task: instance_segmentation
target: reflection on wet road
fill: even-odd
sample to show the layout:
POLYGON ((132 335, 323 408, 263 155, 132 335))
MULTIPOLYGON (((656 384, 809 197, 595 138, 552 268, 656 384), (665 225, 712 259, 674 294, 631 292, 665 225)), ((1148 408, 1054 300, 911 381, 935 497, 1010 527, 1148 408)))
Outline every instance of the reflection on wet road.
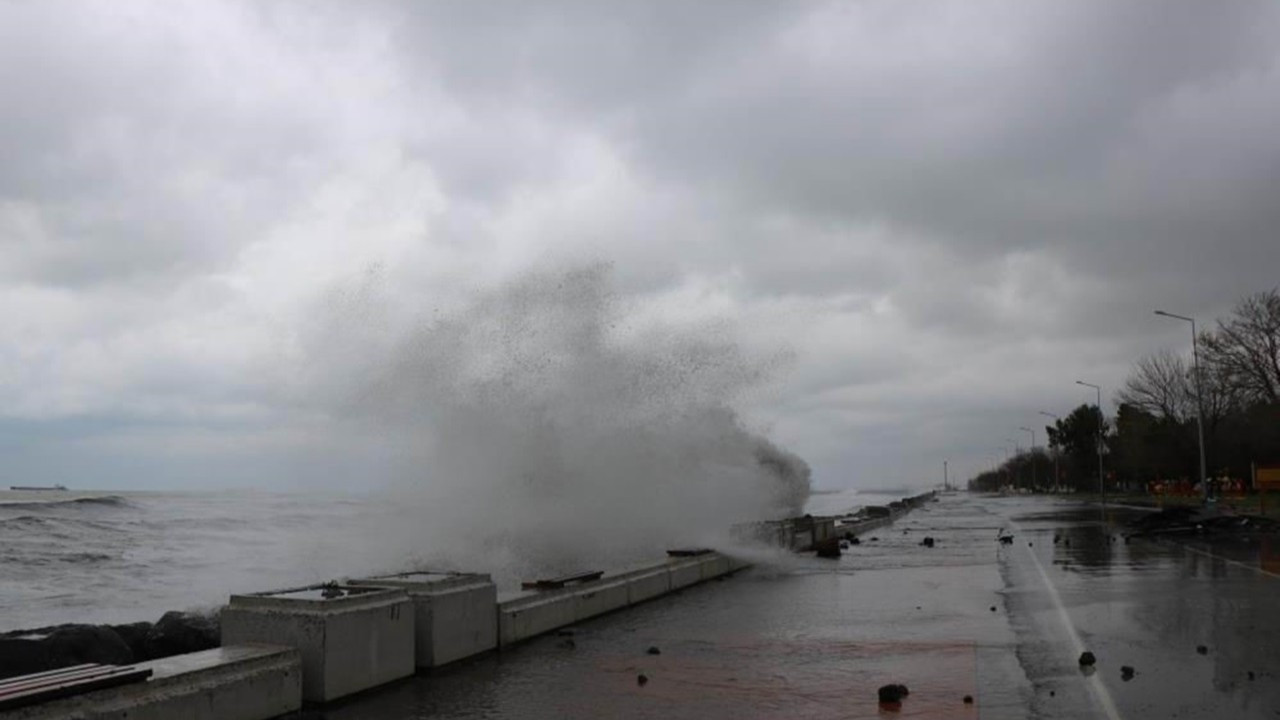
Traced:
POLYGON ((868 537, 839 560, 769 554, 753 570, 577 626, 570 636, 547 636, 503 653, 388 688, 322 713, 329 720, 360 718, 628 717, 679 718, 1020 718, 1273 717, 1280 706, 1280 603, 1274 602, 1280 581, 1261 572, 1271 547, 1254 542, 1212 548, 1146 540, 1123 541, 1121 525, 1135 510, 1086 508, 1052 499, 949 496, 868 537), (912 692, 896 713, 878 707, 875 689, 889 682, 904 682, 912 692), (1093 674, 1082 673, 1076 661, 1082 647, 1098 655, 1093 674), (1001 528, 1016 535, 1012 545, 994 541, 1001 528), (919 545, 926 534, 937 540, 934 549, 919 545), (1121 666, 1134 667, 1132 679, 1122 680, 1121 666))

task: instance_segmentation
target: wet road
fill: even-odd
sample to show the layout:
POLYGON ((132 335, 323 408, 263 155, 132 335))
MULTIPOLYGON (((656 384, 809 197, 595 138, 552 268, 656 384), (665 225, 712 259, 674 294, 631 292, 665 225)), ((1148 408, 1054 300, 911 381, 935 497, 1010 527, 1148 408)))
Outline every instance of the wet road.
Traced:
POLYGON ((784 555, 763 556, 753 570, 574 627, 572 636, 551 636, 431 676, 415 678, 323 711, 327 720, 363 718, 884 718, 1142 718, 1280 718, 1280 581, 1270 544, 1234 542, 1212 546, 1118 538, 1133 509, 1102 510, 1038 498, 981 498, 959 495, 916 511, 835 561, 784 555), (896 713, 878 707, 875 688, 892 681, 907 684, 912 693, 896 713), (1095 672, 1083 674, 1076 662, 1082 648, 1098 655, 1095 672), (1017 536, 1010 546, 994 541, 1001 528, 1017 536), (1121 679, 1124 664, 1136 669, 1132 680, 1121 679), (931 550, 918 544, 927 534, 937 541, 931 550))

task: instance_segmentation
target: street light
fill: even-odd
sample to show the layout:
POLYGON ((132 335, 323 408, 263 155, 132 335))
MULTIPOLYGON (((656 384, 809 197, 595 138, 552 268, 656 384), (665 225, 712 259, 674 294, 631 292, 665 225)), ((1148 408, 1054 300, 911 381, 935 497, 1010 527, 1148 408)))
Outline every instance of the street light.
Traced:
POLYGON ((1035 462, 1035 433, 1033 429, 1024 426, 1019 429, 1029 432, 1031 435, 1030 460, 1031 464, 1031 476, 1032 481, 1031 485, 1033 492, 1037 485, 1035 462))
POLYGON ((1206 461, 1203 426, 1204 407, 1201 388, 1202 382, 1198 360, 1198 348, 1196 324, 1193 318, 1157 310, 1155 314, 1166 317, 1188 321, 1191 325, 1193 345, 1193 360, 1197 405, 1197 422, 1199 449, 1199 461, 1200 477, 1205 501, 1209 501, 1209 486, 1206 469, 1206 461))
MULTIPOLYGON (((1054 465, 1054 480, 1052 487, 1056 488, 1060 480, 1059 468, 1058 464, 1059 460, 1057 451, 1053 453, 1054 465)), ((1058 415, 1045 411, 1039 411, 1039 414, 1050 417, 1058 421, 1062 420, 1058 415)))
POLYGON ((1098 458, 1099 485, 1101 498, 1101 502, 1105 505, 1105 487, 1103 477, 1103 449, 1102 445, 1103 439, 1102 427, 1103 423, 1103 418, 1101 404, 1101 386, 1077 380, 1076 384, 1088 387, 1094 388, 1097 394, 1097 410, 1098 414, 1097 435, 1096 441, 1098 458))
POLYGON ((1018 450, 1016 441, 1010 438, 1005 438, 1005 448, 1007 456, 1008 475, 1012 486, 1016 489, 1017 483, 1016 466, 1014 459, 1018 450))

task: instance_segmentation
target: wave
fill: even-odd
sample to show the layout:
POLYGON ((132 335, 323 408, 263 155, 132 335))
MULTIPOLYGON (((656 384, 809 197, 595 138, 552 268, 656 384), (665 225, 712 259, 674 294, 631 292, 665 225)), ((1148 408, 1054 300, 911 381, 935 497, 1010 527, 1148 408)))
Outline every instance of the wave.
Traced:
POLYGON ((39 500, 20 500, 14 501, 0 500, 0 509, 35 509, 69 507, 93 507, 97 506, 110 507, 129 507, 133 505, 126 497, 115 495, 104 495, 61 499, 39 500))
POLYGON ((77 518, 61 517, 53 517, 45 515, 20 515, 15 517, 0 518, 0 534, 15 531, 22 532, 28 537, 47 537, 63 539, 79 539, 91 536, 106 534, 114 534, 129 531, 115 523, 106 523, 77 518))

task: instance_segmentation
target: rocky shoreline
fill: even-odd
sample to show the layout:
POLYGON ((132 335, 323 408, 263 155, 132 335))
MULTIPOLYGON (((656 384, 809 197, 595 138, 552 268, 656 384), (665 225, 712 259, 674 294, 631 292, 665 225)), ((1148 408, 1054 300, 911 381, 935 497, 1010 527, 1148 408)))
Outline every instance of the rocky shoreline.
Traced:
POLYGON ((191 612, 169 611, 155 622, 139 622, 115 625, 68 624, 0 633, 0 679, 40 672, 87 663, 125 665, 213 648, 221 645, 218 611, 207 614, 191 612))

